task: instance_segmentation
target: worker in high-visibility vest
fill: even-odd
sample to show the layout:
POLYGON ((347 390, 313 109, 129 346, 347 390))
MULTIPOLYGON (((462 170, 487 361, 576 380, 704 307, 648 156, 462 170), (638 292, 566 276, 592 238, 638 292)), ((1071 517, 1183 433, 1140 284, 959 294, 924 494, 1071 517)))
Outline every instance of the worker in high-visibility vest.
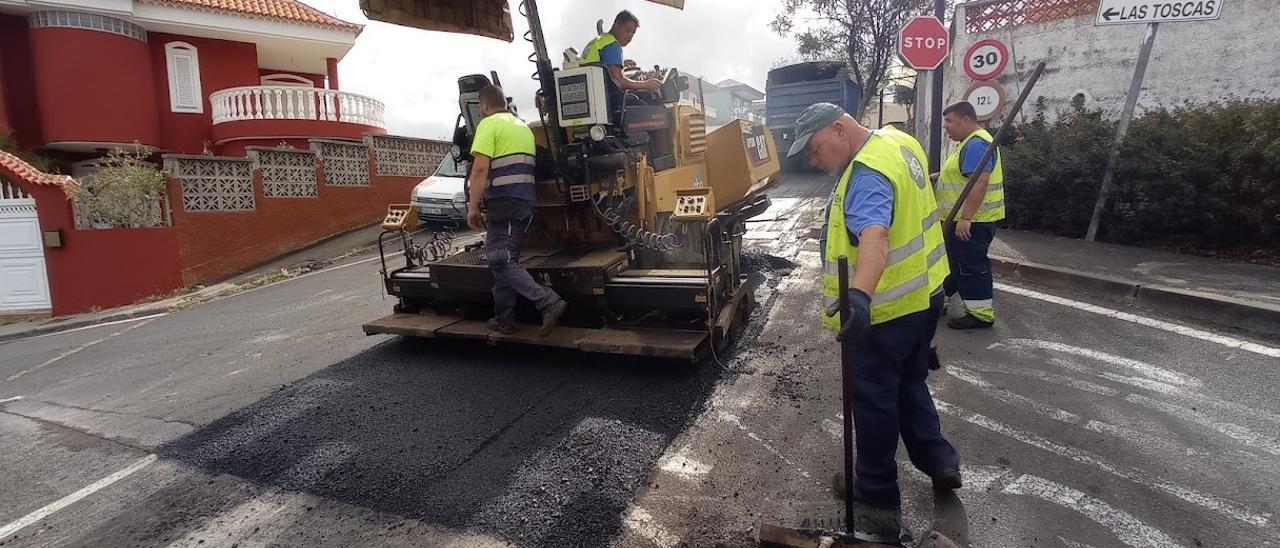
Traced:
MULTIPOLYGON (((926 383, 932 341, 943 306, 942 284, 949 271, 937 207, 927 179, 927 159, 919 143, 911 136, 890 126, 872 132, 834 104, 818 103, 803 110, 796 123, 796 139, 788 155, 807 154, 810 164, 838 178, 828 206, 822 245, 824 311, 821 321, 856 358, 852 402, 857 447, 855 492, 847 495, 862 503, 877 507, 897 507, 900 501, 895 455, 900 436, 915 466, 932 478, 934 489, 949 490, 961 487, 958 453, 941 433, 939 417, 926 383), (852 314, 843 325, 830 308, 838 299, 839 257, 848 257, 852 314)), ((835 483, 842 490, 842 474, 835 483)))
POLYGON ((976 171, 980 173, 971 191, 955 219, 954 231, 945 235, 951 271, 944 288, 948 297, 958 293, 964 304, 965 314, 948 320, 947 326, 954 329, 979 329, 993 326, 995 319, 992 272, 988 252, 996 231, 996 223, 1005 218, 1002 162, 998 149, 986 164, 978 166, 988 147, 994 146, 991 134, 979 126, 975 110, 970 103, 961 101, 944 108, 943 127, 949 138, 961 143, 947 158, 936 178, 936 195, 941 214, 945 217, 954 206, 969 178, 976 171))
POLYGON ((639 27, 639 19, 627 9, 617 14, 610 30, 591 40, 584 49, 581 59, 582 65, 597 65, 605 67, 615 84, 622 90, 658 91, 661 87, 661 81, 656 79, 635 80, 628 77, 623 73, 623 69, 635 66, 635 61, 624 59, 623 48, 631 42, 639 27))
POLYGON ((503 334, 515 333, 515 309, 518 297, 525 297, 542 313, 542 336, 548 334, 566 312, 567 304, 556 292, 536 282, 520 263, 521 244, 525 233, 531 225, 536 207, 536 144, 534 135, 526 123, 509 111, 506 96, 501 87, 490 85, 480 89, 479 96, 483 118, 477 126, 470 152, 473 156, 467 219, 472 228, 485 230, 484 254, 493 277, 494 316, 489 323, 491 328, 503 334), (481 213, 482 203, 486 211, 481 213))

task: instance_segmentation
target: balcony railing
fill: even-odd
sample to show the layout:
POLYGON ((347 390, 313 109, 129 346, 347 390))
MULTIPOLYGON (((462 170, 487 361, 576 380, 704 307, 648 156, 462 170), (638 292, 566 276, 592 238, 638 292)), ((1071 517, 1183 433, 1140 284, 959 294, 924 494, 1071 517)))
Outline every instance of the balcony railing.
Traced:
POLYGON ((296 86, 246 86, 221 90, 211 94, 213 124, 247 120, 307 120, 344 122, 384 128, 384 104, 378 100, 362 95, 326 89, 296 86))

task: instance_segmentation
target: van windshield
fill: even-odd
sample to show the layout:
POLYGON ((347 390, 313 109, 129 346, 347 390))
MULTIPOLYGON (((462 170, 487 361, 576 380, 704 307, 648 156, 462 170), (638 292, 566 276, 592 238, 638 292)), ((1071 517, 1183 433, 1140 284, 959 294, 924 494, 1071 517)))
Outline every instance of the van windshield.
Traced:
POLYGON ((466 161, 459 162, 454 160, 453 156, 446 156, 443 160, 435 172, 436 176, 461 178, 466 176, 469 165, 466 161))

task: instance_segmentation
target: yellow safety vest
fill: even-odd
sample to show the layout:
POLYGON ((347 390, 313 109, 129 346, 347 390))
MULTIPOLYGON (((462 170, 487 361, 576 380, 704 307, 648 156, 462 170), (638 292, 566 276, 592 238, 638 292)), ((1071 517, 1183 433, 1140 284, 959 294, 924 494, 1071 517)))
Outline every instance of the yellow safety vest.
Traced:
MULTIPOLYGON (((936 191, 936 200, 943 215, 947 215, 958 199, 968 179, 961 171, 960 163, 962 150, 974 138, 980 139, 992 146, 993 138, 985 129, 979 128, 963 140, 960 144, 948 157, 939 175, 936 191)), ((1002 162, 998 150, 994 158, 994 167, 989 177, 987 189, 982 203, 971 219, 975 222, 995 222, 1005 218, 1002 162)))
POLYGON ((928 309, 931 297, 940 287, 950 272, 936 203, 930 191, 926 172, 927 158, 919 143, 911 136, 890 126, 876 131, 852 160, 837 184, 828 211, 826 242, 823 257, 823 326, 834 331, 840 328, 839 315, 828 317, 824 312, 839 298, 838 257, 848 257, 850 285, 857 265, 858 248, 852 244, 845 222, 845 198, 854 164, 861 164, 880 173, 890 181, 894 191, 892 222, 888 229, 889 251, 885 269, 872 296, 871 323, 878 324, 928 309))
POLYGON ((588 43, 584 50, 581 60, 581 64, 597 64, 601 62, 600 54, 602 49, 612 44, 617 43, 617 39, 610 33, 605 33, 600 35, 588 43))

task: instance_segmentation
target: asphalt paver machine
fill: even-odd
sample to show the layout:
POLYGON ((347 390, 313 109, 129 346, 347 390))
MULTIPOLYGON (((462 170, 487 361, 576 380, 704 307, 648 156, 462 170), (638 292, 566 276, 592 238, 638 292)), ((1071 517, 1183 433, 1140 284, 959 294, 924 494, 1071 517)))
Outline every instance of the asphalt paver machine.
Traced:
MULTIPOLYGON (((523 0, 518 8, 532 29, 524 36, 534 46, 537 120, 530 120, 537 142, 537 214, 526 234, 522 264, 537 281, 553 289, 570 303, 566 317, 550 334, 539 336, 537 311, 522 301, 517 330, 509 335, 493 331, 486 321, 492 315, 491 278, 481 243, 454 250, 415 242, 409 234, 417 218, 407 206, 390 206, 384 237, 401 245, 381 245, 385 291, 398 299, 392 315, 364 324, 365 333, 481 340, 494 344, 522 344, 570 348, 584 351, 695 360, 730 342, 740 332, 753 304, 751 279, 742 269, 742 240, 747 220, 769 208, 763 190, 778 180, 780 165, 774 142, 766 127, 738 119, 709 133, 703 111, 678 99, 688 80, 676 70, 656 67, 649 75, 663 80, 662 91, 644 95, 618 90, 603 67, 579 65, 573 51, 566 50, 562 67, 554 67, 547 52, 535 0, 523 0), (388 247, 405 256, 404 267, 387 269, 388 247)), ((505 0, 361 0, 368 17, 413 27, 511 39, 511 16, 505 0)), ((466 162, 471 138, 480 119, 478 91, 499 75, 468 75, 458 79, 460 112, 452 161, 466 162)), ((683 0, 665 0, 658 2, 680 8, 683 0)))

